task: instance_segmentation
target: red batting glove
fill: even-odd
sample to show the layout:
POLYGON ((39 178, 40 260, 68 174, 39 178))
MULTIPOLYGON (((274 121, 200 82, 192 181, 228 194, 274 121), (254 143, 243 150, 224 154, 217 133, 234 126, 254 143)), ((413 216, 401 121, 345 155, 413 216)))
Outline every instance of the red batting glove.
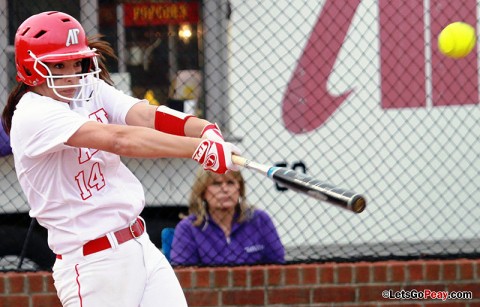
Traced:
POLYGON ((239 167, 233 163, 231 158, 233 153, 241 156, 241 150, 233 144, 224 142, 215 142, 211 140, 203 140, 199 145, 191 158, 201 164, 204 169, 208 171, 212 171, 216 173, 223 174, 229 170, 238 171, 239 167))
POLYGON ((203 138, 217 142, 224 142, 224 139, 222 134, 217 124, 212 123, 204 127, 201 134, 200 138, 203 138))

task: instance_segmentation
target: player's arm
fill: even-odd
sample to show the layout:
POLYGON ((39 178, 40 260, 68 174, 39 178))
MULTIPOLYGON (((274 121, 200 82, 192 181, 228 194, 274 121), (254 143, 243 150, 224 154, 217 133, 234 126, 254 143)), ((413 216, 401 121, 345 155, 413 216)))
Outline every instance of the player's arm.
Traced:
POLYGON ((70 146, 97 149, 117 154, 121 156, 143 158, 156 158, 167 157, 190 158, 202 140, 197 138, 182 137, 168 134, 141 126, 129 126, 109 124, 105 124, 94 121, 88 121, 79 128, 68 140, 66 144, 70 146))
POLYGON ((134 126, 141 126, 151 128, 170 134, 182 136, 207 138, 217 142, 223 141, 223 137, 218 126, 207 121, 188 114, 171 109, 165 106, 156 106, 144 103, 137 103, 128 111, 126 118, 126 124, 134 126))
POLYGON ((183 137, 166 133, 145 127, 124 125, 106 124, 94 121, 88 121, 81 126, 66 142, 67 145, 75 147, 97 149, 113 153, 121 156, 141 158, 191 158, 203 166, 204 169, 220 173, 224 173, 228 170, 238 170, 238 168, 232 161, 232 153, 241 154, 241 151, 234 145, 230 143, 212 141, 189 137, 183 137))

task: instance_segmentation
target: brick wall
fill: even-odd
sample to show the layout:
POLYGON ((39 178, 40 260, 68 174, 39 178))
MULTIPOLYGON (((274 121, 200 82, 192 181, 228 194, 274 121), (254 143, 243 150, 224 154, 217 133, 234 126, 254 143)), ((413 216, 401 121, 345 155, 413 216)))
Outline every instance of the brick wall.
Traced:
MULTIPOLYGON (((357 306, 387 306, 391 307, 402 306, 428 307, 440 305, 446 307, 480 307, 480 260, 458 259, 459 260, 397 261, 345 263, 304 264, 218 268, 177 268, 176 272, 185 291, 190 306, 357 306), (423 300, 387 299, 382 298, 382 291, 390 289, 394 291, 426 290, 435 291, 471 291, 474 295, 472 300, 447 300, 446 302, 436 299, 423 300)), ((34 273, 0 273, 0 307, 45 306, 51 307, 59 306, 50 272, 38 272, 34 273)))

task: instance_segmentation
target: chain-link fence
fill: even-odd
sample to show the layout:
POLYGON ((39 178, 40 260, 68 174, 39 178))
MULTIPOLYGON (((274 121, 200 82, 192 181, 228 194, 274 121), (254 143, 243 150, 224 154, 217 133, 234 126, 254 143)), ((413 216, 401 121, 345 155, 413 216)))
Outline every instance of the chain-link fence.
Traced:
MULTIPOLYGON (((464 59, 452 60, 439 53, 436 40, 441 29, 451 22, 461 20, 477 27, 478 1, 466 0, 459 1, 437 0, 412 1, 363 0, 283 1, 221 0, 153 2, 131 1, 43 1, 33 4, 26 0, 4 1, 0 9, 1 44, 0 63, 3 67, 0 90, 4 102, 14 83, 13 40, 16 27, 31 14, 46 10, 62 10, 81 20, 89 34, 104 33, 120 58, 108 63, 118 86, 132 95, 204 117, 219 124, 227 138, 243 149, 243 155, 261 163, 283 166, 364 194, 368 202, 367 209, 358 215, 284 189, 261 175, 245 170, 248 201, 271 214, 287 253, 287 262, 430 257, 477 257, 479 252, 480 187, 479 111, 478 48, 464 59)), ((48 252, 45 232, 27 217, 28 206, 15 177, 12 158, 7 147, 0 161, 0 215, 2 268, 18 268, 19 262, 34 269, 49 267, 54 258, 48 252)), ((143 183, 148 205, 144 212, 151 238, 159 247, 161 228, 174 226, 179 220, 179 213, 184 212, 197 167, 194 161, 168 159, 150 160, 124 159, 128 166, 143 183)))

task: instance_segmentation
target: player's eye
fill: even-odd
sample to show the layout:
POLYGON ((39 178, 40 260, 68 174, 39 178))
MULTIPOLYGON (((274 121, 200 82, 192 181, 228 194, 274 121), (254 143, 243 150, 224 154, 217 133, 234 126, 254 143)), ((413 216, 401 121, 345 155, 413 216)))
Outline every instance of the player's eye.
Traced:
POLYGON ((53 68, 58 69, 62 69, 66 66, 62 63, 57 63, 53 65, 53 68))

